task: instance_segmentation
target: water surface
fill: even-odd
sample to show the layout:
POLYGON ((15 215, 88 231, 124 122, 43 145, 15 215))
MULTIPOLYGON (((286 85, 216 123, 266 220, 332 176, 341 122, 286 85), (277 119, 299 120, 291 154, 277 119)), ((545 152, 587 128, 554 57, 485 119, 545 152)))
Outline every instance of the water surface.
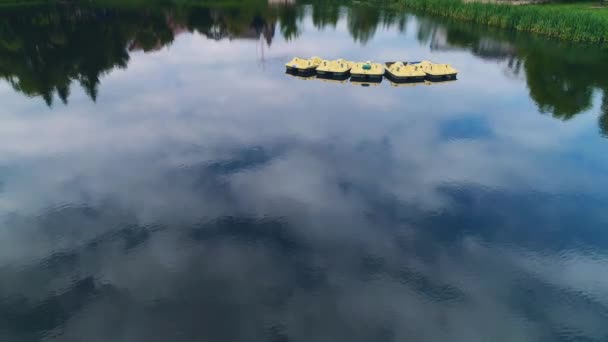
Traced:
POLYGON ((0 324, 0 341, 608 341, 608 159, 608 49, 560 42, 419 16, 388 7, 349 2, 273 4, 252 0, 239 4, 217 1, 207 6, 74 5, 11 7, 0 10, 0 324), (450 63, 461 71, 455 83, 395 87, 386 80, 375 87, 301 79, 284 74, 284 65, 293 55, 360 60, 429 60, 450 63))

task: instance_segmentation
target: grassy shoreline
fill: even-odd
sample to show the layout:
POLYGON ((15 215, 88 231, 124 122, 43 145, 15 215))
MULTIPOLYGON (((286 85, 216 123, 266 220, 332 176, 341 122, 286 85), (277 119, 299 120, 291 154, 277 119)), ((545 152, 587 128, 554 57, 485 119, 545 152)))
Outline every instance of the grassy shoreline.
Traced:
POLYGON ((564 3, 537 5, 516 5, 485 3, 472 2, 466 3, 459 0, 401 0, 400 4, 411 10, 492 26, 520 31, 536 33, 561 39, 567 40, 608 44, 608 8, 600 8, 594 9, 590 3, 564 3))

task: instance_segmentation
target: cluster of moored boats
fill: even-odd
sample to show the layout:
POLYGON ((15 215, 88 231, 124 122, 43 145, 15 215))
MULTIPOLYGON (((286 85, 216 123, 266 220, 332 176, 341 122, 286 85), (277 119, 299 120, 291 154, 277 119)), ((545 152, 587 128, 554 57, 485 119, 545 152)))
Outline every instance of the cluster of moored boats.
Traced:
POLYGON ((455 80, 457 75, 458 71, 448 64, 439 64, 428 61, 412 62, 388 62, 384 65, 370 61, 364 62, 353 62, 342 59, 332 60, 324 60, 318 57, 314 57, 307 59, 296 57, 286 64, 287 72, 293 74, 306 76, 315 75, 319 77, 334 79, 346 79, 349 77, 356 80, 371 81, 380 81, 384 76, 393 82, 400 83, 430 81, 440 81, 455 80))

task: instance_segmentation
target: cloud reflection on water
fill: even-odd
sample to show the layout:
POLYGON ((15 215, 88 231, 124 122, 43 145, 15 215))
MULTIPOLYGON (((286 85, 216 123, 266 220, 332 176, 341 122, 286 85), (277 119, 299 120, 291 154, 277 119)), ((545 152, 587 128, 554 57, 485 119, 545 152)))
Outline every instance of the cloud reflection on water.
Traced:
MULTIPOLYGON (((566 124, 538 114, 521 81, 508 79, 496 65, 482 63, 466 52, 441 52, 440 56, 461 65, 476 64, 455 84, 418 88, 365 88, 299 81, 284 77, 281 57, 300 46, 311 46, 325 34, 303 31, 296 47, 276 40, 264 71, 247 57, 254 44, 238 41, 211 41, 199 35, 181 35, 170 47, 151 54, 133 54, 127 70, 116 70, 105 77, 96 105, 86 100, 86 93, 74 91, 69 105, 32 111, 32 102, 9 92, 0 128, 0 162, 4 187, 0 195, 0 339, 20 341, 93 341, 290 340, 551 341, 584 339, 600 341, 607 337, 608 297, 600 273, 608 267, 605 204, 603 140, 589 133, 595 118, 583 115, 566 124), (473 116, 483 117, 487 135, 463 139, 442 139, 442 133, 453 133, 448 123, 473 116), (482 75, 496 78, 489 88, 482 75)), ((381 57, 404 37, 379 30, 367 44, 381 57)), ((361 53, 347 40, 332 40, 326 51, 336 55, 361 53)), ((413 46, 413 53, 430 53, 425 47, 413 46)))

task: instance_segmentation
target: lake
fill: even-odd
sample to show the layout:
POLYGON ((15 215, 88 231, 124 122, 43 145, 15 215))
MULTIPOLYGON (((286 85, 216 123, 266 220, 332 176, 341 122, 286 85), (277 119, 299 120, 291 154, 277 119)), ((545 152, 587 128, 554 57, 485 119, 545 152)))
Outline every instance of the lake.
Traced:
POLYGON ((120 2, 44 4, 0 7, 0 341, 122 342, 187 341, 463 341, 608 341, 608 50, 404 12, 394 2, 305 2, 248 0, 241 2, 215 0, 194 4, 120 2), (385 79, 377 86, 286 75, 285 63, 295 56, 316 56, 363 61, 428 60, 450 64, 459 70, 458 81, 395 86, 385 79))

